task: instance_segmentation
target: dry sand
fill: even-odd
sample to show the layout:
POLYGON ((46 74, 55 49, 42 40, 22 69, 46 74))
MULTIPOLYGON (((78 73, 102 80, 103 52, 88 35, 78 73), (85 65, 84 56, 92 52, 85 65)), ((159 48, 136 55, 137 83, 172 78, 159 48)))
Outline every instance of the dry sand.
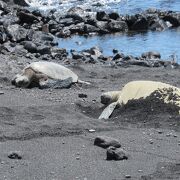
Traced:
POLYGON ((30 60, 13 56, 8 57, 0 55, 0 89, 4 94, 0 94, 0 179, 17 180, 74 180, 78 179, 83 180, 121 180, 130 178, 134 180, 138 179, 145 180, 153 180, 180 179, 180 116, 172 112, 164 110, 148 111, 141 106, 123 110, 116 110, 112 118, 108 120, 99 120, 97 118, 104 108, 100 101, 100 94, 105 91, 121 89, 128 82, 132 80, 156 80, 171 84, 180 87, 180 69, 148 68, 136 66, 132 66, 125 68, 115 68, 97 65, 81 65, 70 67, 81 79, 93 83, 90 85, 74 85, 69 89, 64 89, 60 90, 54 89, 41 90, 37 88, 27 89, 14 88, 10 83, 9 79, 22 68, 30 60), (129 155, 129 159, 122 161, 106 161, 106 150, 93 145, 94 138, 100 135, 104 135, 118 139, 123 147, 129 155), (19 151, 22 156, 21 160, 8 159, 8 154, 12 151, 19 151), (79 93, 87 94, 87 98, 78 98, 79 93), (94 129, 95 131, 90 134, 89 129, 94 129))

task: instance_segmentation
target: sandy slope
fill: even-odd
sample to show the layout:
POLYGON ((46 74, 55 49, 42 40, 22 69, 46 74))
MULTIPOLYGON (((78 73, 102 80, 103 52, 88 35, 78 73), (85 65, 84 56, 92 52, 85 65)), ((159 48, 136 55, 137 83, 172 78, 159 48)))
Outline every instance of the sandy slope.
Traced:
POLYGON ((180 120, 179 116, 167 112, 145 113, 145 111, 138 111, 138 108, 132 109, 127 113, 118 114, 118 116, 106 121, 96 119, 104 108, 100 103, 100 95, 103 91, 120 89, 126 83, 132 80, 156 80, 172 84, 180 87, 180 76, 179 69, 175 70, 171 70, 162 68, 147 68, 134 66, 126 68, 114 68, 95 65, 84 65, 71 67, 79 76, 83 80, 89 81, 93 85, 73 86, 69 89, 58 90, 22 89, 15 88, 10 85, 9 79, 29 61, 25 59, 18 59, 19 64, 13 57, 8 57, 0 56, 1 69, 0 80, 0 90, 4 92, 0 97, 0 157, 1 162, 0 167, 0 179, 21 180, 64 180, 79 179, 98 180, 125 179, 125 175, 131 175, 131 179, 180 179, 180 160, 179 156, 180 150, 180 120), (93 145, 94 138, 98 135, 105 135, 119 139, 123 147, 131 157, 125 161, 106 161, 106 150, 100 148, 93 145), (6 157, 10 151, 20 151, 22 154, 22 160, 13 160, 6 157), (78 93, 85 93, 88 97, 83 99, 78 97, 78 93), (96 133, 89 133, 88 129, 95 129, 96 133))

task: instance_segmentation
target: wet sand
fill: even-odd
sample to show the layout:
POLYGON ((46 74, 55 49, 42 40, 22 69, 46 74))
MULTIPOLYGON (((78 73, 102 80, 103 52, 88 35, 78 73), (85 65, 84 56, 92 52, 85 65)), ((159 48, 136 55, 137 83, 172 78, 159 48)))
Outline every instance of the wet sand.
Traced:
POLYGON ((135 66, 113 68, 107 66, 86 64, 82 65, 70 66, 73 71, 79 75, 80 79, 91 82, 91 85, 74 85, 69 89, 61 89, 63 90, 51 89, 41 90, 37 88, 25 89, 15 88, 10 83, 10 79, 30 60, 23 58, 18 58, 18 64, 15 56, 6 56, 0 55, 1 72, 0 75, 0 89, 4 94, 0 95, 0 164, 0 179, 17 180, 68 180, 72 179, 89 180, 99 180, 132 179, 151 180, 180 179, 180 160, 179 156, 180 150, 180 117, 170 111, 159 111, 148 113, 144 110, 136 108, 128 110, 124 112, 116 110, 115 114, 110 120, 101 120, 97 119, 104 108, 100 101, 100 94, 105 91, 121 89, 128 82, 132 80, 156 80, 171 84, 180 87, 180 69, 150 68, 135 66), (118 139, 122 146, 129 155, 129 159, 122 161, 106 161, 106 150, 93 145, 95 137, 100 135, 104 135, 118 139), (12 151, 18 151, 22 154, 22 159, 18 160, 8 158, 8 154, 12 151), (88 98, 78 98, 80 93, 86 94, 88 98), (95 131, 90 134, 89 129, 94 129, 95 131))

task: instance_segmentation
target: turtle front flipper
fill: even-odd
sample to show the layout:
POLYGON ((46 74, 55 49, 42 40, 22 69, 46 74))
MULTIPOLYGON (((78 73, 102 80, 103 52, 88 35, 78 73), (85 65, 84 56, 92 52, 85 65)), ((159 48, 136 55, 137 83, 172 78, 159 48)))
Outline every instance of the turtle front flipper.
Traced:
POLYGON ((114 102, 110 104, 105 108, 101 114, 98 119, 109 119, 109 118, 113 112, 116 107, 118 103, 118 101, 114 102))

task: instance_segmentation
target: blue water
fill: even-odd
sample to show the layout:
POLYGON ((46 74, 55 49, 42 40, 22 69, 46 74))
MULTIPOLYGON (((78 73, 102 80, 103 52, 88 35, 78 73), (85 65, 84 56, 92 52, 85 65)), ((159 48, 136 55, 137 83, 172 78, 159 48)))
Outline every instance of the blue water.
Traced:
MULTIPOLYGON (((75 36, 71 38, 63 39, 59 39, 59 47, 64 48, 65 48, 69 51, 72 49, 79 51, 90 48, 94 46, 98 47, 102 50, 104 55, 112 55, 112 51, 114 48, 119 50, 121 52, 132 55, 137 56, 141 55, 143 52, 152 51, 159 51, 164 59, 168 59, 170 55, 174 54, 175 53, 180 59, 180 31, 174 30, 170 30, 168 31, 158 32, 154 32, 150 31, 146 33, 130 34, 118 34, 114 35, 96 36, 86 38, 81 36, 75 36)), ((179 58, 179 62, 180 64, 180 60, 179 58)))

